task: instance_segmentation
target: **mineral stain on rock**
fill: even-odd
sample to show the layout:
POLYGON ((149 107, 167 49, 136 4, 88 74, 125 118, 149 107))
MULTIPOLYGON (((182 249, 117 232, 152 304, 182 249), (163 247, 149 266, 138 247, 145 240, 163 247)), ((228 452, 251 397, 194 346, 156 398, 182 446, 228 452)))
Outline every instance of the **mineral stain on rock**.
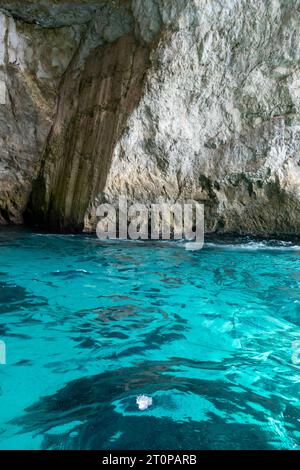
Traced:
POLYGON ((95 199, 98 193, 103 190, 111 163, 112 153, 126 125, 128 118, 138 104, 142 91, 144 75, 148 64, 149 48, 138 45, 133 35, 127 35, 114 42, 98 48, 88 57, 83 72, 78 76, 72 70, 64 76, 57 114, 43 159, 43 169, 34 187, 32 198, 32 211, 35 217, 38 210, 40 214, 38 221, 55 229, 64 230, 83 230, 84 216, 90 201, 95 199))

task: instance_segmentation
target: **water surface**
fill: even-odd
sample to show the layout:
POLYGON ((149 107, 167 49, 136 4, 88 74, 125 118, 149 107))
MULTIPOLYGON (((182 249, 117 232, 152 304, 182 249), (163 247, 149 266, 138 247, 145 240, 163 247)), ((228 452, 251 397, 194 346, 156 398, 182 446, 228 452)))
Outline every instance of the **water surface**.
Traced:
POLYGON ((50 235, 3 229, 0 233, 0 340, 6 341, 7 365, 0 365, 0 449, 300 449, 300 365, 295 341, 300 341, 300 247, 289 243, 244 241, 206 244, 202 251, 186 251, 181 243, 165 243, 101 242, 93 237, 50 235), (151 396, 154 403, 142 412, 135 403, 139 394, 151 396))

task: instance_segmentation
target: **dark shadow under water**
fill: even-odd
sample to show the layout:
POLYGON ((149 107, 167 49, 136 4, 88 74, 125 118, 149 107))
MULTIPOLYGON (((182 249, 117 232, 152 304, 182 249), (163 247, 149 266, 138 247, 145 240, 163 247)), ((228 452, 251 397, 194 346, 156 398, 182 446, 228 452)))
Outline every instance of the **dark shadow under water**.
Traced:
MULTIPOLYGON (((260 420, 262 416, 260 411, 255 411, 246 403, 255 402, 274 413, 280 414, 283 410, 279 398, 275 396, 270 400, 249 391, 242 394, 233 391, 231 385, 220 381, 195 380, 179 378, 171 374, 176 368, 190 362, 176 357, 172 362, 147 362, 139 364, 135 367, 126 368, 72 381, 52 396, 45 397, 29 408, 23 416, 13 421, 21 426, 23 432, 44 435, 42 449, 81 449, 85 450, 116 449, 261 449, 272 449, 277 436, 273 435, 273 446, 270 442, 270 429, 247 423, 242 424, 234 423, 232 417, 241 410, 241 403, 244 412, 260 420), (170 392, 168 397, 158 397, 155 402, 155 406, 162 405, 172 410, 172 394, 174 390, 185 393, 194 393, 210 400, 228 419, 220 418, 213 413, 208 413, 205 421, 198 422, 191 419, 181 421, 148 415, 147 411, 143 414, 137 415, 135 397, 140 393, 154 394, 157 390, 170 392), (81 423, 70 432, 51 434, 51 429, 61 426, 68 421, 81 423), (116 411, 116 407, 110 403, 118 400, 122 405, 122 413, 116 411)), ((284 407, 284 415, 296 425, 300 418, 300 410, 294 406, 284 407)))

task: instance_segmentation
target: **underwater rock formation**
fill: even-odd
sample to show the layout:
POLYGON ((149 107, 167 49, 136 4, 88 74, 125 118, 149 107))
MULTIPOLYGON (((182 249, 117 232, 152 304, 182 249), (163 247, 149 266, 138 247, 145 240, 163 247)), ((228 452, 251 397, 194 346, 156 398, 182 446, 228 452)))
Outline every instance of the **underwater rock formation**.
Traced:
POLYGON ((95 210, 100 201, 117 201, 119 194, 126 194, 131 201, 142 202, 193 200, 205 203, 206 231, 233 232, 260 235, 300 235, 300 0, 211 0, 135 0, 19 2, 6 0, 0 2, 2 25, 14 25, 19 49, 7 42, 12 26, 0 26, 4 45, 0 71, 12 98, 0 107, 0 137, 2 142, 0 158, 0 222, 21 222, 31 189, 31 195, 27 211, 27 220, 61 231, 94 230, 96 222, 95 210))

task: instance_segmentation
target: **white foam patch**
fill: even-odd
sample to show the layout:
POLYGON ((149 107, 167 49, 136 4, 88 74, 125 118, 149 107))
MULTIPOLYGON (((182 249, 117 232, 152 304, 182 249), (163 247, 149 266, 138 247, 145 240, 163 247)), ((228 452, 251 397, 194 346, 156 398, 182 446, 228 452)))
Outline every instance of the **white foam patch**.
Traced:
POLYGON ((140 410, 145 410, 150 407, 153 403, 153 402, 152 398, 145 395, 141 395, 137 397, 136 402, 140 410))
POLYGON ((268 244, 268 242, 250 242, 246 243, 227 244, 219 243, 206 243, 203 247, 210 248, 214 248, 232 250, 246 250, 255 251, 259 250, 282 251, 300 251, 300 245, 295 245, 290 242, 279 242, 276 244, 268 244))

